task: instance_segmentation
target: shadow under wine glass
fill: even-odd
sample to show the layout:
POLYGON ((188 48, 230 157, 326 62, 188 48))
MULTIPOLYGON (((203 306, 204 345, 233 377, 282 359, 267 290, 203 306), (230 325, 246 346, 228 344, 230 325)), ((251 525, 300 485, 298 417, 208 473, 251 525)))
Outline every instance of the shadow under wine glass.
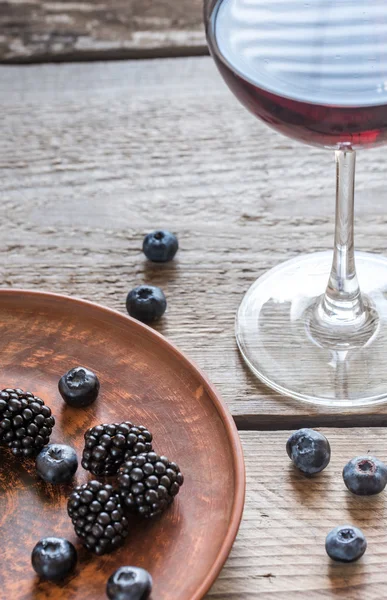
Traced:
POLYGON ((283 394, 312 403, 349 408, 385 402, 387 398, 387 373, 382 372, 387 349, 387 258, 354 250, 354 208, 355 150, 387 143, 387 5, 384 0, 322 0, 317 3, 300 0, 270 0, 204 0, 204 15, 209 48, 221 74, 232 91, 246 108, 277 131, 307 144, 334 150, 336 162, 336 220, 333 252, 320 252, 294 258, 272 269, 256 281, 247 292, 239 308, 236 319, 237 343, 248 366, 267 385, 283 394))

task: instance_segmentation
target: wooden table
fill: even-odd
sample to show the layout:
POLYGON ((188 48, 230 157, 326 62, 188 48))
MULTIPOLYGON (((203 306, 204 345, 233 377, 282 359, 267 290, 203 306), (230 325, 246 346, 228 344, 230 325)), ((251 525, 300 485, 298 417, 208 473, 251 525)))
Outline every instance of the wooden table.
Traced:
MULTIPOLYGON (((124 301, 128 289, 144 281, 162 286, 169 300, 169 312, 157 328, 199 364, 221 392, 240 429, 247 464, 247 495, 244 519, 231 556, 208 598, 221 600, 346 598, 364 600, 387 597, 385 570, 387 542, 384 496, 366 499, 353 497, 345 490, 341 477, 342 466, 354 455, 370 452, 387 460, 386 433, 387 407, 347 412, 313 408, 276 395, 257 381, 244 366, 236 347, 233 330, 235 312, 247 287, 267 269, 294 255, 332 247, 335 172, 331 154, 297 144, 274 133, 250 116, 227 90, 209 57, 192 55, 205 53, 199 1, 146 0, 104 3, 23 2, 11 0, 0 15, 0 59, 17 63, 89 59, 85 63, 0 66, 0 132, 1 200, 0 209, 0 270, 3 286, 41 289, 79 296, 125 312, 124 301), (289 431, 302 426, 321 427, 332 443, 332 465, 320 476, 308 481, 291 468, 284 448, 289 431), (368 536, 369 550, 358 564, 343 566, 332 564, 325 555, 324 539, 331 527, 348 522, 362 527, 368 536), (177 232, 181 247, 175 262, 163 266, 147 263, 141 251, 142 235, 158 226, 177 232), (95 62, 91 59, 128 58, 137 60, 95 62)), ((359 154, 357 181, 357 248, 384 254, 387 244, 386 185, 384 148, 359 154)))

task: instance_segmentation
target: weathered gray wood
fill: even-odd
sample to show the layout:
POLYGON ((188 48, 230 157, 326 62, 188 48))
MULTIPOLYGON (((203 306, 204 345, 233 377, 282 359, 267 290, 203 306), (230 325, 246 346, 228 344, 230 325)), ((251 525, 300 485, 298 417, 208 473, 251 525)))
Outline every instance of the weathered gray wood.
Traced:
POLYGON ((373 497, 360 497, 352 495, 345 487, 341 473, 347 461, 357 455, 370 453, 387 460, 386 429, 351 429, 347 430, 324 430, 331 444, 332 452, 331 462, 323 473, 308 479, 292 467, 285 450, 285 442, 290 432, 242 432, 241 436, 244 446, 247 471, 247 490, 245 511, 239 534, 228 561, 208 596, 208 600, 319 600, 323 599, 374 600, 387 597, 387 584, 385 574, 385 559, 387 539, 385 505, 385 492, 373 497), (360 527, 367 537, 368 547, 364 556, 356 563, 343 565, 330 560, 325 551, 325 537, 333 527, 350 524, 360 527))
MULTIPOLYGON (((334 194, 334 162, 330 153, 296 144, 256 121, 238 103, 223 84, 210 58, 205 58, 0 68, 1 95, 0 146, 1 189, 0 220, 0 273, 2 285, 48 290, 81 296, 123 311, 127 289, 143 281, 163 286, 169 300, 169 311, 158 328, 202 367, 226 399, 241 428, 285 428, 316 423, 341 425, 387 423, 385 407, 348 413, 315 408, 287 400, 269 391, 250 374, 238 354, 234 338, 234 316, 242 296, 252 282, 267 269, 297 254, 332 247, 334 194), (160 225, 178 233, 181 249, 174 263, 152 266, 141 253, 142 235, 160 225)), ((385 150, 359 152, 357 182, 357 244, 359 248, 385 253, 387 245, 385 150)))
POLYGON ((0 62, 26 62, 60 60, 80 60, 100 58, 114 58, 175 55, 205 53, 206 49, 202 24, 202 0, 118 0, 82 1, 40 0, 8 0, 0 4, 0 62))

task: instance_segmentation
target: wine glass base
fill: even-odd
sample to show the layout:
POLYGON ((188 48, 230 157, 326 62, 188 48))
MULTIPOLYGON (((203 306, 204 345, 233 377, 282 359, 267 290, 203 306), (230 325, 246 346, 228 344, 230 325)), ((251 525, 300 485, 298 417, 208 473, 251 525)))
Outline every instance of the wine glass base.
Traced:
POLYGON ((236 339, 244 359, 254 374, 270 387, 284 395, 314 404, 350 408, 387 402, 387 258, 367 253, 356 253, 356 266, 360 288, 371 315, 372 326, 362 335, 348 336, 344 324, 342 339, 333 331, 331 339, 316 337, 311 322, 313 312, 325 291, 332 264, 332 252, 319 252, 290 260, 274 268, 258 279, 247 292, 238 310, 236 321, 236 339))

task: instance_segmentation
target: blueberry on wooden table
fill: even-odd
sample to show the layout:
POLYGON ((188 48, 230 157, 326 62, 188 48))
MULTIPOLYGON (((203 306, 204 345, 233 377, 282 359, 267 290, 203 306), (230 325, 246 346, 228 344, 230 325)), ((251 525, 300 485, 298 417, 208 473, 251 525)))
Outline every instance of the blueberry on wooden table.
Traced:
POLYGON ((343 477, 346 487, 353 493, 357 495, 372 495, 377 494, 383 491, 387 483, 387 467, 383 462, 376 458, 371 456, 360 456, 349 461, 345 466, 343 470, 343 477))
POLYGON ((73 368, 64 375, 61 378, 58 385, 59 391, 62 397, 67 404, 73 407, 85 407, 93 403, 96 399, 98 395, 100 387, 100 383, 95 373, 84 367, 79 366, 74 368, 73 368))
POLYGON ((141 568, 129 566, 123 566, 115 571, 108 580, 106 589, 107 595, 110 600, 146 600, 150 595, 152 588, 152 579, 149 573, 145 570, 141 568))
POLYGON ((126 307, 129 315, 138 320, 146 323, 150 323, 159 320, 165 312, 167 305, 166 297, 161 289, 157 287, 149 285, 142 285, 136 287, 129 292, 126 301, 126 307))
POLYGON ((78 461, 76 452, 72 447, 62 444, 50 444, 41 451, 36 460, 36 467, 38 475, 45 481, 52 484, 61 484, 70 482, 78 468, 78 461))
POLYGON ((367 542, 363 533, 359 528, 349 525, 336 527, 327 535, 325 545, 326 551, 330 558, 336 561, 343 562, 352 562, 357 560, 365 553, 367 546, 367 542))
POLYGON ((31 559, 32 565, 36 573, 41 577, 50 580, 57 581, 63 579, 74 570, 77 562, 77 553, 75 548, 71 542, 63 538, 47 537, 39 541, 35 546, 32 552, 31 559))
POLYGON ((156 230, 145 236, 143 243, 143 252, 148 259, 154 262, 167 262, 172 260, 176 254, 178 249, 178 241, 175 235, 168 231, 164 230, 156 230))
POLYGON ((320 433, 312 429, 303 428, 293 433, 289 438, 286 445, 287 454, 297 468, 305 474, 310 475, 320 472, 327 467, 330 461, 331 452, 329 443, 326 437, 320 433))

